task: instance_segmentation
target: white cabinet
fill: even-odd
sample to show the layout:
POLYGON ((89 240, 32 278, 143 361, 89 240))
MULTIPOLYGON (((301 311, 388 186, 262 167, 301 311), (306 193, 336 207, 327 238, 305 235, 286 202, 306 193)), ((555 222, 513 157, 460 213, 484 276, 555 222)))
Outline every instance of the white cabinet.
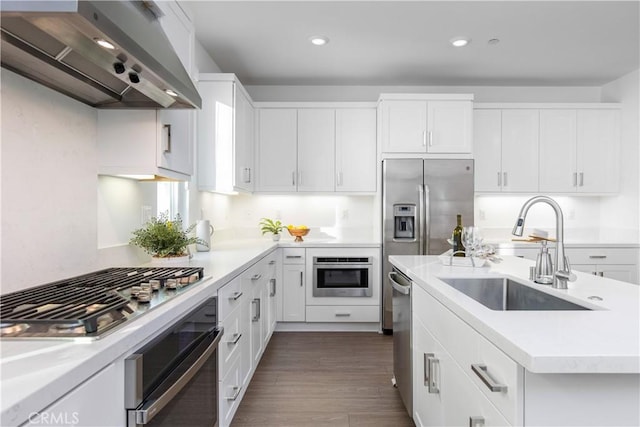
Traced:
POLYGON ((376 192, 376 111, 372 106, 334 104, 326 105, 319 103, 308 105, 297 103, 279 103, 277 108, 266 103, 258 107, 257 158, 258 179, 256 190, 262 192, 376 192))
POLYGON ((148 179, 156 176, 178 180, 188 180, 192 172, 193 111, 181 110, 98 110, 98 173, 104 175, 127 176, 148 179))
POLYGON ((185 69, 189 75, 193 76, 195 65, 194 61, 195 39, 195 33, 193 25, 189 15, 185 10, 185 5, 172 0, 166 1, 156 2, 164 14, 159 20, 161 26, 185 69))
POLYGON ((612 193, 618 191, 619 169, 619 111, 612 109, 545 109, 540 111, 540 191, 569 193, 573 192, 584 193, 612 193))
POLYGON ((334 191, 335 163, 335 110, 310 108, 297 110, 298 122, 297 155, 297 190, 301 192, 310 191, 334 191))
POLYGON ((282 296, 283 316, 282 320, 285 322, 305 322, 305 294, 306 290, 305 283, 305 249, 301 248, 283 248, 283 255, 282 296))
POLYGON ((30 413, 28 421, 22 426, 66 426, 70 425, 93 426, 107 426, 126 425, 126 421, 124 405, 124 374, 123 363, 116 363, 108 366, 90 378, 48 407, 36 412, 30 413))
POLYGON ((257 191, 270 192, 295 192, 297 187, 297 110, 284 108, 259 108, 258 112, 257 163, 257 191))
POLYGON ((233 74, 201 74, 198 86, 202 99, 202 108, 198 113, 198 188, 202 190, 226 193, 237 191, 252 192, 255 173, 253 163, 254 137, 254 111, 250 97, 233 74))
POLYGON ((376 154, 376 108, 344 108, 336 109, 335 140, 335 153, 336 183, 335 188, 336 192, 376 192, 376 173, 377 169, 376 154))
POLYGON ((422 154, 465 153, 472 153, 472 95, 453 95, 436 97, 432 95, 415 95, 381 94, 379 107, 381 122, 382 153, 418 153, 422 154))
POLYGON ((530 109, 509 110, 493 109, 479 109, 474 111, 474 147, 475 169, 475 190, 479 192, 534 192, 538 190, 538 111, 530 109))
POLYGON ((580 248, 567 248, 566 253, 571 263, 573 269, 604 277, 608 277, 613 279, 636 284, 640 284, 638 272, 638 266, 640 259, 640 254, 638 248, 591 247, 591 248, 582 247, 580 248))

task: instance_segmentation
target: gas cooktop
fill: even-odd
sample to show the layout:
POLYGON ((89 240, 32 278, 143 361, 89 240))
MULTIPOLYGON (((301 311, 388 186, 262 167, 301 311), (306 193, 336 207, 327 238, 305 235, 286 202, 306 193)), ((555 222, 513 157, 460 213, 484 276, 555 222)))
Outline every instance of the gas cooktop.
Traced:
POLYGON ((102 336, 128 321, 145 313, 175 297, 203 279, 203 268, 175 267, 141 267, 137 268, 110 268, 0 296, 0 338, 72 338, 85 337, 96 339, 102 336))

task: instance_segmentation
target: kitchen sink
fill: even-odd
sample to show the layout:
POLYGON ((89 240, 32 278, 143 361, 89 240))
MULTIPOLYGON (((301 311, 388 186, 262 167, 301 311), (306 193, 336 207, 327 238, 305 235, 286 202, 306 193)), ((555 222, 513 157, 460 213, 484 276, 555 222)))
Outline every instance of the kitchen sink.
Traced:
POLYGON ((523 310, 538 311, 563 310, 591 310, 591 309, 565 300, 535 289, 508 278, 495 277, 493 278, 441 278, 442 281, 492 310, 501 311, 523 310))

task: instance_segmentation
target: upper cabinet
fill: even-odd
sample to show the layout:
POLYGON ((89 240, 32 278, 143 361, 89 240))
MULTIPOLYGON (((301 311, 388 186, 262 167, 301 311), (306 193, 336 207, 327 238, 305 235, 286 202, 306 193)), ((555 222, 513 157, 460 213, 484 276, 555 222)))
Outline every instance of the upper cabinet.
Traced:
POLYGON ((381 123, 380 127, 381 133, 382 153, 409 153, 431 155, 471 153, 472 149, 472 105, 473 95, 441 95, 381 94, 379 108, 381 123))
POLYGON ((161 26, 185 69, 194 78, 195 68, 194 52, 195 50, 195 33, 193 23, 189 12, 185 9, 185 5, 172 0, 166 1, 155 2, 165 16, 158 18, 161 26))
POLYGON ((147 179, 160 177, 177 180, 189 180, 193 172, 192 158, 193 124, 193 115, 190 111, 176 110, 106 110, 98 109, 98 173, 105 175, 123 176, 147 179))
POLYGON ((477 192, 527 192, 603 194, 618 192, 619 172, 620 120, 619 105, 612 104, 477 104, 474 113, 474 133, 475 185, 477 192))
POLYGON ((257 192, 376 192, 376 111, 373 105, 356 105, 343 103, 327 105, 315 104, 309 105, 280 103, 273 105, 264 103, 258 108, 257 157, 256 165, 258 170, 257 192))
POLYGON ((198 86, 202 101, 202 108, 197 115, 198 143, 198 188, 202 190, 226 193, 237 191, 251 192, 254 188, 255 175, 253 154, 254 150, 254 110, 252 102, 248 94, 233 74, 201 74, 198 86))

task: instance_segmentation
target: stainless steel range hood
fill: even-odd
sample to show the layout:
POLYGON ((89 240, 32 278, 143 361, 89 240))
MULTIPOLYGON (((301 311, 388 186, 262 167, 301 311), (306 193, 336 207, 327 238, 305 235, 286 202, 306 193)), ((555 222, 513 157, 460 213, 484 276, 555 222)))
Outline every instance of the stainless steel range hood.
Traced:
POLYGON ((158 18, 161 14, 155 3, 148 1, 77 1, 73 0, 17 1, 2 0, 0 22, 2 40, 0 54, 1 66, 96 108, 201 108, 201 98, 161 27, 158 18), (97 42, 103 40, 113 45, 113 49, 102 47, 97 42))

